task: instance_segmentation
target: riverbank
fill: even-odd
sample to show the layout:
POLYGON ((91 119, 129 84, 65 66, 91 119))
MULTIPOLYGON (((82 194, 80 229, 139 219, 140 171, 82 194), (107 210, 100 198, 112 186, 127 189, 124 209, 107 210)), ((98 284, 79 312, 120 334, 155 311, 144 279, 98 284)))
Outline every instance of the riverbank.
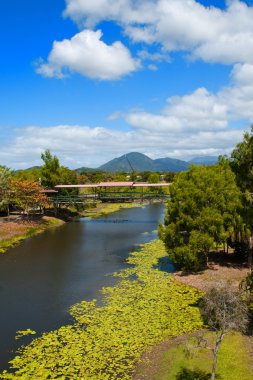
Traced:
POLYGON ((230 265, 222 265, 211 263, 208 268, 198 273, 194 273, 186 274, 180 271, 173 274, 173 277, 178 281, 182 283, 204 291, 211 286, 220 282, 227 282, 231 286, 232 286, 236 289, 238 289, 240 283, 249 274, 250 270, 242 265, 228 266, 230 265))
MULTIPOLYGON (((215 335, 207 331, 201 331, 196 333, 181 336, 153 347, 143 355, 142 359, 137 367, 132 380, 184 380, 188 379, 209 380, 211 376, 212 360, 212 351, 211 349, 214 344, 215 335), (197 347, 201 339, 203 339, 202 346, 197 347)), ((218 359, 217 374, 217 379, 230 380, 251 380, 253 377, 253 367, 252 363, 253 355, 252 346, 253 342, 253 338, 239 333, 229 333, 225 338, 221 346, 218 359)))
POLYGON ((65 223, 81 217, 87 217, 96 219, 123 209, 138 207, 143 207, 143 204, 131 203, 118 203, 114 204, 106 203, 101 203, 95 207, 79 213, 78 212, 63 208, 58 210, 57 217, 52 216, 49 214, 54 214, 54 210, 48 210, 47 215, 33 220, 25 221, 16 219, 12 217, 9 222, 5 217, 0 222, 0 254, 17 245, 22 241, 43 232, 49 228, 60 226, 65 223))
POLYGON ((120 279, 115 286, 103 288, 103 306, 97 306, 95 300, 89 302, 83 301, 71 307, 71 314, 75 322, 45 334, 35 340, 29 345, 20 349, 15 359, 10 363, 14 371, 1 373, 1 379, 11 379, 16 377, 33 378, 35 374, 41 379, 60 377, 64 378, 79 379, 114 380, 121 378, 125 380, 131 380, 134 369, 143 352, 149 348, 173 337, 198 330, 203 327, 197 303, 202 294, 196 290, 173 280, 171 274, 159 270, 158 266, 159 262, 166 254, 165 247, 161 241, 153 241, 143 245, 139 251, 132 252, 127 262, 131 265, 128 269, 124 269, 115 275, 120 279))
POLYGON ((9 221, 5 221, 0 223, 0 254, 5 252, 9 249, 17 245, 22 241, 26 239, 41 233, 45 231, 46 229, 59 226, 65 223, 64 221, 54 217, 44 216, 36 220, 32 220, 28 222, 11 220, 9 221))
POLYGON ((99 203, 93 208, 91 208, 86 210, 81 213, 81 216, 85 217, 94 218, 94 219, 99 218, 104 216, 118 211, 122 209, 127 209, 137 207, 144 207, 144 205, 139 203, 99 203))
MULTIPOLYGON (((171 340, 165 341, 161 345, 156 345, 144 353, 136 368, 133 380, 173 380, 176 378, 180 380, 191 379, 197 379, 206 380, 210 379, 210 373, 212 366, 212 352, 210 347, 213 347, 214 333, 206 331, 204 332, 198 332, 188 335, 183 335, 171 340), (199 338, 202 334, 207 343, 207 347, 197 349, 199 338), (193 347, 188 353, 185 351, 191 347, 193 347)), ((220 350, 217 369, 219 378, 226 380, 232 379, 231 374, 233 374, 233 379, 250 380, 253 378, 253 352, 252 348, 253 344, 253 337, 239 333, 230 333, 225 339, 220 350)), ((240 283, 249 274, 249 269, 243 264, 232 262, 228 260, 219 263, 213 262, 209 262, 208 268, 198 273, 186 273, 179 271, 172 274, 173 279, 182 284, 186 285, 204 292, 210 287, 220 282, 228 283, 233 288, 238 289, 240 283)))

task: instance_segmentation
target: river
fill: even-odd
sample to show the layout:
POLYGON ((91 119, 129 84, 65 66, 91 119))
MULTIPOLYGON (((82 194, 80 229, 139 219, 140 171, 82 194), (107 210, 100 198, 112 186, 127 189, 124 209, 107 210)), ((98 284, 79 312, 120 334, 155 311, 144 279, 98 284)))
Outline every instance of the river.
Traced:
POLYGON ((70 306, 83 300, 90 300, 94 298, 100 298, 99 290, 104 286, 113 285, 117 279, 109 275, 126 267, 125 260, 131 251, 137 249, 139 244, 147 242, 157 237, 157 225, 159 220, 163 221, 164 204, 152 204, 142 208, 124 209, 99 219, 93 220, 84 218, 47 231, 42 234, 26 240, 15 248, 0 256, 0 303, 1 307, 0 318, 1 333, 0 338, 0 369, 6 368, 8 360, 14 356, 14 350, 23 342, 15 341, 15 334, 17 330, 33 329, 39 334, 56 328, 71 321, 68 312, 70 306))

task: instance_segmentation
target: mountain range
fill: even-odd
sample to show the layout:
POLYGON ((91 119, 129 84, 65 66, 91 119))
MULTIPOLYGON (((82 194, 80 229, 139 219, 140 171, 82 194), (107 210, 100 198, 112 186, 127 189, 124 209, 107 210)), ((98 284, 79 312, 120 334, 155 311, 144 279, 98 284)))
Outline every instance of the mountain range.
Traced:
MULTIPOLYGON (((198 164, 211 165, 217 163, 218 158, 213 156, 206 156, 198 157, 194 158, 187 162, 187 161, 180 160, 167 157, 154 160, 147 156, 141 153, 136 152, 132 152, 113 159, 106 163, 98 167, 97 170, 112 172, 117 172, 121 171, 126 172, 130 172, 134 171, 139 172, 147 171, 154 172, 178 172, 187 170, 191 164, 198 164)), ((91 169, 83 167, 75 170, 78 172, 93 171, 96 169, 91 169)))

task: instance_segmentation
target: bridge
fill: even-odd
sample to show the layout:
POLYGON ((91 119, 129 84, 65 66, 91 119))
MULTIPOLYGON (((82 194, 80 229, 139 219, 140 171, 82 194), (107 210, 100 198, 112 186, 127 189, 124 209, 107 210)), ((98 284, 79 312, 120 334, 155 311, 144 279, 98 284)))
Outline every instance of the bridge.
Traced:
POLYGON ((145 183, 123 182, 101 182, 97 184, 61 185, 54 186, 57 190, 64 189, 78 189, 78 194, 72 194, 64 195, 56 193, 53 197, 50 198, 53 203, 57 206, 61 204, 69 205, 74 204, 94 203, 98 201, 115 203, 134 202, 147 202, 162 201, 169 198, 170 195, 160 191, 156 192, 144 191, 144 188, 157 188, 157 189, 170 186, 170 183, 157 183, 153 184, 145 183), (116 188, 121 188, 121 191, 115 191, 116 188), (93 192, 86 192, 90 190, 93 192))

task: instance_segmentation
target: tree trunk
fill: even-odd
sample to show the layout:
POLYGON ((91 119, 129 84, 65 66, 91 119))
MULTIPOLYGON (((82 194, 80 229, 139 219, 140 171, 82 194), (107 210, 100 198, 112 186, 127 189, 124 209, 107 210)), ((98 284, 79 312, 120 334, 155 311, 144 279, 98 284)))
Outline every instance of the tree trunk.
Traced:
POLYGON ((226 333, 223 330, 220 335, 218 337, 215 343, 215 346, 213 352, 213 362, 212 371, 211 380, 215 380, 216 373, 217 361, 218 353, 220 345, 226 333))

